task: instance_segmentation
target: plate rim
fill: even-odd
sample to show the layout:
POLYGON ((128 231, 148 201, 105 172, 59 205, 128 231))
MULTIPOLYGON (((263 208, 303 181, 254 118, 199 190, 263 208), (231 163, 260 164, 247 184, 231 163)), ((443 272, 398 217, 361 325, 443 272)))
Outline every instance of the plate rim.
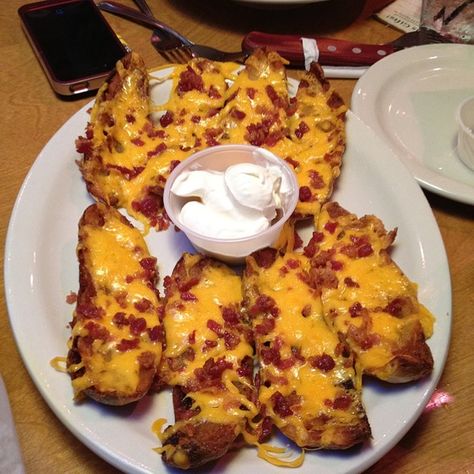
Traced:
MULTIPOLYGON (((421 61, 429 59, 434 59, 432 55, 437 53, 444 58, 451 52, 472 52, 469 44, 449 43, 436 43, 409 47, 391 54, 372 65, 358 80, 351 95, 351 109, 364 123, 382 136, 386 136, 385 129, 381 129, 376 121, 371 118, 375 116, 374 105, 384 83, 399 71, 407 66, 410 61, 421 61), (370 99, 364 99, 366 94, 370 99)), ((444 197, 466 204, 474 205, 474 187, 424 166, 415 159, 407 158, 396 150, 387 138, 385 142, 393 153, 410 171, 419 184, 425 189, 444 197)))

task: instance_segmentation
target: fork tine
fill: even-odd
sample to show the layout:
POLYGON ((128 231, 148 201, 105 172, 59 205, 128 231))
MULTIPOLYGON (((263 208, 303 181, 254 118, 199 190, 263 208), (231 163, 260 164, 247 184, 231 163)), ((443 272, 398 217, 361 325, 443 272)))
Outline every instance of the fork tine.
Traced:
POLYGON ((187 63, 192 57, 191 51, 186 47, 184 46, 180 46, 182 47, 174 48, 172 51, 172 55, 176 61, 176 62, 181 63, 187 63))
POLYGON ((174 62, 173 60, 168 53, 168 51, 159 51, 159 54, 164 58, 166 62, 170 63, 174 62))

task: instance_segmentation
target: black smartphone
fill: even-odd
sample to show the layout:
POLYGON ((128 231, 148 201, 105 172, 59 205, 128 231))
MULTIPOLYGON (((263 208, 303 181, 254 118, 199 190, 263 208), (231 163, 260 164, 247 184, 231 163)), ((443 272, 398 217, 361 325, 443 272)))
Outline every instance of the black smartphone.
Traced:
POLYGON ((64 96, 70 96, 98 89, 115 66, 116 62, 126 54, 126 49, 105 19, 93 0, 48 0, 24 5, 19 8, 18 12, 24 30, 55 92, 64 96))

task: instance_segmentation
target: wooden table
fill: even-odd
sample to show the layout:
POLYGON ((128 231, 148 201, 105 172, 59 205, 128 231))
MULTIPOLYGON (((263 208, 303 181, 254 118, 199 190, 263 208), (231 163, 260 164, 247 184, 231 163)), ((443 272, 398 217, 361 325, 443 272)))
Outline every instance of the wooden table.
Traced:
MULTIPOLYGON (((447 406, 424 414, 396 447, 367 472, 374 473, 474 473, 474 353, 471 340, 474 336, 474 216, 472 207, 426 193, 442 234, 449 258, 453 288, 453 329, 450 353, 439 387, 453 396, 455 400, 447 406)), ((68 101, 61 100, 54 95, 20 27, 16 11, 22 2, 18 0, 3 3, 0 14, 1 30, 1 101, 4 105, 1 130, 2 155, 0 179, 2 194, 0 205, 0 225, 2 248, 4 244, 11 211, 22 181, 42 148, 63 123, 91 98, 68 101)), ((316 33, 374 43, 387 41, 399 36, 398 32, 372 19, 357 19, 364 5, 356 1, 336 0, 289 10, 252 9, 226 0, 149 0, 156 15, 196 41, 231 50, 239 48, 243 33, 252 30, 303 33, 316 33)), ((0 370, 8 390, 26 468, 29 473, 76 473, 118 472, 83 445, 69 432, 49 409, 32 382, 19 356, 9 325, 4 296, 2 292, 0 326, 0 370)), ((150 67, 165 63, 149 44, 150 31, 120 18, 106 15, 114 29, 142 56, 150 67)), ((355 80, 333 80, 334 84, 348 103, 355 80)), ((24 318, 35 318, 33 313, 24 318)))

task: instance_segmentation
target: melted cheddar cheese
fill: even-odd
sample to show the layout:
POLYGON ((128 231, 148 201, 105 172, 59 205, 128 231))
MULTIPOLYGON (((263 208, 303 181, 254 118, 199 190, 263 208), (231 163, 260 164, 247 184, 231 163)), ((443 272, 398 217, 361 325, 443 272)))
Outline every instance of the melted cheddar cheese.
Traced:
MULTIPOLYGON (((80 223, 78 253, 80 263, 81 285, 73 321, 69 349, 80 353, 80 361, 68 364, 68 371, 72 374, 74 391, 77 396, 91 387, 98 394, 114 394, 125 399, 146 392, 142 379, 143 357, 148 358, 147 367, 155 373, 160 362, 162 349, 158 311, 159 302, 157 291, 153 286, 154 280, 156 260, 150 257, 141 233, 132 227, 117 211, 102 204, 97 204, 87 209, 80 223)), ((153 382, 151 376, 148 386, 153 382)))
POLYGON ((392 364, 397 355, 412 351, 412 357, 416 359, 417 351, 430 352, 423 340, 432 335, 434 317, 417 299, 417 285, 410 281, 388 255, 388 249, 394 237, 394 233, 387 233, 378 219, 373 216, 369 216, 359 219, 345 211, 333 213, 332 209, 343 209, 332 203, 324 206, 319 218, 318 229, 321 233, 320 250, 330 256, 327 264, 338 283, 322 287, 322 300, 324 312, 327 320, 334 330, 347 336, 352 349, 356 352, 358 362, 363 372, 375 375, 380 378, 389 380, 394 376, 392 364))
POLYGON ((346 109, 339 97, 316 70, 305 74, 294 98, 290 98, 284 60, 275 52, 256 51, 241 69, 234 63, 220 63, 196 58, 183 65, 176 65, 168 77, 158 80, 150 78, 140 57, 134 52, 126 61, 118 62, 116 76, 100 89, 93 107, 86 135, 78 140, 78 150, 85 153, 80 167, 92 196, 116 207, 124 207, 130 215, 159 230, 168 227, 168 217, 163 213, 162 191, 169 173, 179 162, 200 149, 218 144, 247 143, 267 148, 293 165, 300 187, 300 201, 296 210, 297 214, 317 216, 321 205, 331 196, 334 180, 338 177, 345 140, 343 117, 346 109), (156 87, 160 88, 164 82, 171 86, 170 98, 162 105, 150 103, 156 87))
POLYGON ((370 433, 360 399, 360 392, 354 389, 356 377, 350 352, 342 356, 342 346, 337 336, 327 325, 323 317, 320 297, 305 281, 310 268, 309 260, 302 255, 288 252, 285 256, 278 256, 270 268, 260 268, 252 257, 248 258, 245 282, 246 294, 249 298, 248 311, 254 317, 253 324, 260 364, 260 385, 258 397, 260 402, 266 409, 265 414, 270 417, 277 427, 301 447, 319 448, 324 447, 347 447, 366 438, 370 433), (341 432, 349 428, 360 433, 360 438, 341 440, 341 432), (269 319, 274 322, 264 329, 269 319), (265 301, 268 307, 259 309, 265 301))

